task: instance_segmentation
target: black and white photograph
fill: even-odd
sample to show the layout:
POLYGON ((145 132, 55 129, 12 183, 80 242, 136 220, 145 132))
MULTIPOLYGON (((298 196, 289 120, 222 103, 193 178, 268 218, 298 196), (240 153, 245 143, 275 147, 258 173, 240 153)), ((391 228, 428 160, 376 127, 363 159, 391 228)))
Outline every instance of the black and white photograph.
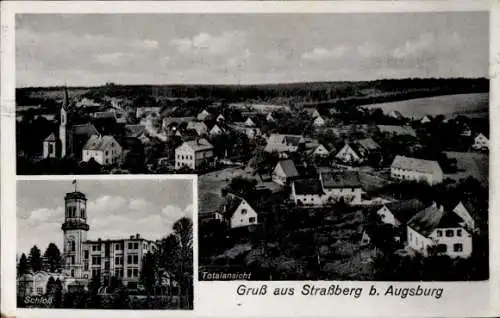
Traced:
POLYGON ((16 14, 16 167, 18 175, 127 174, 198 174, 199 280, 243 280, 476 281, 489 279, 488 205, 489 201, 489 11, 461 11, 457 12, 394 12, 378 13, 258 14, 16 14))
POLYGON ((96 177, 92 179, 76 178, 42 179, 25 179, 17 181, 17 251, 16 255, 17 277, 17 307, 24 308, 107 309, 120 309, 193 310, 193 221, 194 213, 193 178, 108 179, 96 177))

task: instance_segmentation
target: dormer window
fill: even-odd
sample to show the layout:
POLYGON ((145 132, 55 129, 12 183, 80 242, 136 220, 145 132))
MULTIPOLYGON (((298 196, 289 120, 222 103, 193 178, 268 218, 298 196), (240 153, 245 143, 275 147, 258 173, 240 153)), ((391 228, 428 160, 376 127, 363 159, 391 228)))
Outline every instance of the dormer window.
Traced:
POLYGON ((247 210, 246 209, 242 209, 241 213, 242 215, 246 215, 247 214, 247 210))

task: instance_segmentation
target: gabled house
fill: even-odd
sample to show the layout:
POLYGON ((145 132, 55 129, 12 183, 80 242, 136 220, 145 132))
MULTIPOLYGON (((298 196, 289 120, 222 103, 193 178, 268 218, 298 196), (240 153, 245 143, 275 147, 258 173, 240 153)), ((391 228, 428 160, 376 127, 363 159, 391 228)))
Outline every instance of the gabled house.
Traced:
POLYGON ((142 144, 146 144, 150 142, 151 138, 147 135, 147 131, 144 125, 126 125, 124 126, 125 132, 125 138, 131 138, 139 140, 142 144))
POLYGON ((395 158, 391 166, 391 178, 402 181, 423 181, 431 185, 435 185, 441 183, 443 180, 443 172, 438 162, 436 161, 407 157, 398 155, 395 158))
POLYGON ((116 140, 113 136, 107 135, 103 136, 97 135, 92 135, 89 139, 86 144, 83 148, 82 155, 82 160, 86 162, 93 158, 96 162, 102 165, 116 165, 120 163, 122 158, 122 147, 116 140))
POLYGON ((59 141, 56 137, 54 133, 51 133, 48 137, 44 139, 43 144, 43 158, 58 158, 60 155, 60 146, 59 141))
POLYGON ((423 116, 420 120, 420 123, 423 124, 429 123, 431 122, 431 118, 427 115, 423 116))
POLYGON ((189 130, 195 130, 199 136, 200 136, 204 135, 208 133, 208 129, 207 125, 203 122, 189 122, 187 125, 186 129, 189 130))
POLYGON ((274 122, 275 120, 273 116, 272 117, 272 113, 268 113, 266 117, 266 121, 270 123, 270 122, 274 122))
POLYGON ((198 138, 195 140, 186 141, 175 149, 175 169, 180 169, 184 167, 187 167, 191 169, 197 169, 203 164, 212 165, 214 158, 214 148, 206 139, 198 138))
POLYGON ((382 222, 384 223, 393 225, 394 227, 398 227, 405 224, 417 213, 425 208, 424 204, 420 200, 416 199, 409 199, 411 200, 396 201, 390 202, 383 205, 379 208, 376 212, 382 222))
POLYGON ((228 224, 230 228, 236 228, 249 226, 258 224, 258 216, 256 212, 246 200, 239 196, 229 193, 226 197, 224 202, 220 208, 218 213, 220 216, 215 218, 225 221, 228 224))
POLYGON ((282 185, 286 185, 299 176, 299 173, 293 161, 289 159, 287 160, 280 160, 277 164, 272 173, 272 181, 278 184, 282 185))
POLYGON ((455 257, 468 258, 472 253, 473 248, 472 243, 472 236, 461 224, 463 220, 456 213, 444 209, 442 205, 438 207, 435 203, 419 212, 408 221, 407 226, 407 243, 409 247, 426 257, 431 254, 446 255, 453 258, 455 257))
POLYGON ((219 114, 216 119, 216 122, 219 123, 225 122, 225 117, 221 114, 219 114))
POLYGON ((487 137, 484 134, 480 133, 474 138, 474 143, 472 147, 473 149, 480 150, 488 150, 489 148, 489 141, 487 137))
POLYGON ((225 131, 226 130, 217 124, 216 124, 210 129, 209 134, 211 136, 216 136, 224 133, 225 131))
POLYGON ((319 112, 316 108, 312 107, 307 107, 303 109, 312 119, 314 119, 321 116, 319 112))
POLYGON ((362 154, 358 152, 358 148, 352 143, 345 143, 345 144, 335 156, 335 158, 336 158, 345 163, 353 164, 360 163, 364 160, 364 158, 362 154))
POLYGON ((326 147, 321 144, 316 144, 309 149, 308 154, 313 156, 315 157, 326 158, 330 153, 327 149, 326 147))
POLYGON ((229 128, 233 130, 241 133, 246 135, 249 139, 253 139, 257 137, 262 135, 262 133, 259 127, 249 127, 244 125, 244 123, 238 122, 233 124, 229 125, 228 124, 229 128))
POLYGON ((453 209, 452 211, 458 215, 463 221, 463 226, 470 232, 474 232, 476 228, 475 221, 471 214, 472 210, 473 212, 473 207, 465 201, 464 202, 460 201, 453 209))
POLYGON ((256 127, 256 124, 254 120, 253 121, 251 117, 249 117, 245 120, 244 125, 247 127, 256 127))
POLYGON ((275 134, 271 134, 267 139, 267 144, 263 151, 270 152, 276 152, 280 153, 285 152, 296 152, 300 146, 305 145, 305 140, 303 136, 299 135, 291 135, 275 134))
POLYGON ((313 124, 315 127, 319 127, 324 126, 326 122, 321 116, 318 116, 314 119, 313 124))
POLYGON ((362 187, 358 172, 346 170, 348 171, 333 171, 320 173, 320 180, 323 191, 326 195, 325 202, 336 200, 334 201, 342 200, 347 203, 354 204, 359 204, 361 201, 362 187))
POLYGON ((291 190, 290 199, 294 201, 296 204, 313 205, 322 205, 324 202, 325 194, 322 187, 320 179, 315 178, 313 179, 302 179, 296 180, 291 183, 291 190))
POLYGON ((210 113, 206 110, 204 110, 200 112, 197 116, 197 120, 199 121, 203 121, 207 120, 211 117, 211 113, 210 113))

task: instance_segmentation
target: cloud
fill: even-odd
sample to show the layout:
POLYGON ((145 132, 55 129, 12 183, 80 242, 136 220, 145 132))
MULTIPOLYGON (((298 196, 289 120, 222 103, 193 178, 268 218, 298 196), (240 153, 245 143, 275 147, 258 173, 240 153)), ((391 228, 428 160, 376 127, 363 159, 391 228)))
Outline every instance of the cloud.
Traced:
POLYGON ((115 52, 111 53, 106 53, 98 54, 94 55, 96 62, 103 64, 117 66, 123 65, 129 63, 133 58, 133 54, 121 52, 115 52))
POLYGON ((240 68, 244 66, 248 60, 252 55, 252 54, 249 49, 246 49, 241 56, 238 56, 230 58, 226 64, 226 67, 231 68, 240 68))
POLYGON ((155 40, 146 39, 144 40, 138 40, 134 42, 134 45, 138 48, 148 50, 154 50, 159 48, 159 42, 155 40))
POLYGON ((337 59, 342 57, 348 52, 349 48, 346 46, 338 46, 332 49, 328 49, 323 47, 316 47, 312 50, 303 53, 301 57, 305 60, 316 61, 320 61, 332 59, 337 59))
POLYGON ((425 51, 430 50, 434 44, 436 40, 434 34, 422 34, 418 39, 414 40, 410 40, 406 41, 403 45, 394 49, 391 54, 393 58, 400 59, 405 58, 405 57, 418 55, 425 51))
POLYGON ((62 218, 62 217, 64 213, 63 207, 59 207, 55 209, 41 208, 39 208, 32 211, 31 211, 27 219, 28 222, 41 222, 52 219, 57 218, 62 218))
POLYGON ((168 65, 171 60, 170 56, 164 56, 160 58, 160 63, 162 67, 166 67, 168 65))
POLYGON ((124 211, 128 205, 127 200, 122 197, 118 196, 110 196, 106 195, 98 198, 95 200, 87 202, 87 211, 92 211, 92 215, 97 218, 104 214, 112 213, 119 210, 124 211))
POLYGON ((223 55, 232 52, 237 48, 242 46, 245 41, 245 34, 240 31, 226 31, 219 35, 213 35, 203 32, 191 38, 178 38, 171 40, 169 44, 177 49, 178 53, 189 54, 196 54, 205 53, 211 55, 223 55))

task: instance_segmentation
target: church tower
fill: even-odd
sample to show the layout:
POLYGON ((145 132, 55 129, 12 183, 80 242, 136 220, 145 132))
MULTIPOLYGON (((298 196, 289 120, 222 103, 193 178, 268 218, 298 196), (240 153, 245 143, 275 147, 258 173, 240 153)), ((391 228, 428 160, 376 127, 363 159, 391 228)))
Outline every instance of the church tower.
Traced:
POLYGON ((69 103, 69 99, 67 87, 64 87, 64 93, 63 102, 60 110, 59 129, 59 136, 61 147, 61 158, 64 158, 66 156, 68 147, 68 117, 69 103))
POLYGON ((83 244, 81 244, 87 240, 87 232, 89 229, 87 222, 86 207, 87 199, 85 195, 77 190, 77 185, 76 180, 73 183, 75 187, 73 192, 66 193, 65 198, 65 220, 61 228, 64 234, 63 261, 66 274, 76 278, 82 278, 83 262, 83 244))

